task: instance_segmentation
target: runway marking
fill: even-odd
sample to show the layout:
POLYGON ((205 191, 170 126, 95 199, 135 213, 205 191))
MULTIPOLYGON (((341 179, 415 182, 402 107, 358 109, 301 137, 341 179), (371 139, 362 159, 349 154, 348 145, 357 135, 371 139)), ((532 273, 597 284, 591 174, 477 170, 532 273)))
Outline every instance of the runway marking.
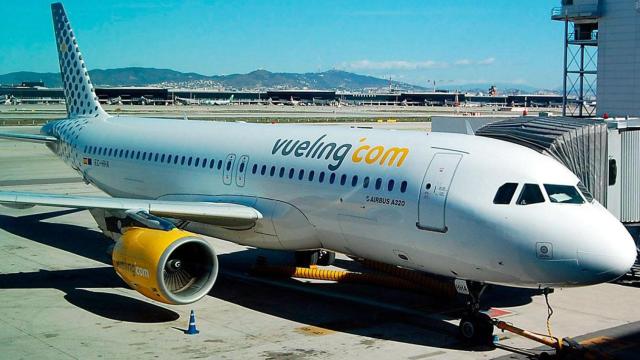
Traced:
POLYGON ((306 335, 317 336, 322 336, 332 334, 336 331, 316 326, 308 325, 296 328, 295 331, 306 335))

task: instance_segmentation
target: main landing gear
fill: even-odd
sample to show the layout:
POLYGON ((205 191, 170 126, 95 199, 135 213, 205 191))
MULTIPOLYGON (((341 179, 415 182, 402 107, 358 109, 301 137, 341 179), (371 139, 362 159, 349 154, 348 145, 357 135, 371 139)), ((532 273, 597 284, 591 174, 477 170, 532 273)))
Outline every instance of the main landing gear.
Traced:
POLYGON ((493 329, 494 327, 492 319, 486 314, 479 311, 480 307, 480 297, 488 285, 471 282, 467 282, 463 280, 456 280, 456 291, 467 296, 467 309, 465 313, 462 317, 459 324, 459 334, 461 338, 470 343, 480 345, 490 345, 493 341, 493 329))
POLYGON ((315 250, 295 251, 295 260, 296 266, 301 267, 309 267, 315 265, 325 266, 329 266, 333 264, 335 260, 335 252, 324 250, 319 249, 315 250))

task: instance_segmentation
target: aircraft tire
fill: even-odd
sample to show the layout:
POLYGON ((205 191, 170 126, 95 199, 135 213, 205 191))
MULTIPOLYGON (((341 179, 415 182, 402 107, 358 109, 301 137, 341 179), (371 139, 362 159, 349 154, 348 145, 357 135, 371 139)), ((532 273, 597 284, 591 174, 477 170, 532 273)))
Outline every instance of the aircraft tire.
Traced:
POLYGON ((459 333, 462 339, 470 343, 478 345, 491 345, 493 340, 493 325, 489 316, 482 313, 476 313, 474 314, 468 314, 462 317, 459 324, 459 333))

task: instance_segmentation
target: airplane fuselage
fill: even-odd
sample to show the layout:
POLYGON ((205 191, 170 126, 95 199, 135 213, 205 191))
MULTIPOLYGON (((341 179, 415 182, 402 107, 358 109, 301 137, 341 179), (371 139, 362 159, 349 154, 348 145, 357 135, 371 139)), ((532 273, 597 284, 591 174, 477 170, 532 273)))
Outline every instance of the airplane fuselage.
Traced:
POLYGON ((180 224, 185 229, 251 246, 288 250, 322 248, 450 277, 527 287, 570 286, 600 281, 620 271, 614 260, 619 254, 580 263, 580 253, 604 255, 608 250, 601 238, 613 235, 602 231, 625 231, 623 227, 597 203, 555 204, 548 201, 532 205, 493 204, 499 186, 510 182, 518 184, 518 194, 525 183, 576 185, 577 178, 556 161, 526 148, 497 140, 463 135, 365 129, 336 126, 276 125, 111 117, 103 120, 64 120, 44 126, 43 132, 63 139, 51 147, 89 182, 114 197, 237 203, 257 208, 265 217, 252 229, 229 229, 192 222, 180 224), (541 248, 552 249, 553 255, 539 253, 541 248))

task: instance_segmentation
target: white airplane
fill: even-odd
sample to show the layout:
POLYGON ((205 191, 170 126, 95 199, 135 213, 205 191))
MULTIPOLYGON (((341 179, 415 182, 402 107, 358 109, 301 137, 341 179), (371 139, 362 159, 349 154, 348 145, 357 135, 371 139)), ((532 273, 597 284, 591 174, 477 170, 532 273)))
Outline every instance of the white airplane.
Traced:
POLYGON ((203 102, 202 101, 198 99, 194 99, 177 97, 176 96, 175 101, 178 103, 184 105, 199 105, 203 102))
POLYGON ((225 100, 213 99, 204 100, 202 103, 206 105, 210 105, 219 106, 229 105, 233 102, 234 96, 234 94, 233 94, 229 97, 230 98, 225 100))
POLYGON ((293 96, 291 96, 289 100, 284 100, 279 103, 288 106, 297 106, 301 104, 302 103, 298 100, 294 100, 293 96))
POLYGON ((340 127, 254 124, 109 116, 100 106, 62 4, 52 4, 55 33, 67 107, 68 118, 46 124, 39 135, 1 133, 2 138, 43 143, 92 184, 113 197, 109 198, 0 191, 0 203, 20 209, 36 205, 88 209, 104 233, 115 241, 112 257, 115 270, 128 285, 155 301, 182 305, 199 300, 211 290, 219 270, 214 248, 199 235, 212 236, 248 246, 293 251, 325 249, 452 278, 460 292, 470 294, 470 311, 461 321, 461 334, 470 339, 487 338, 493 332, 486 315, 478 313, 478 300, 485 283, 539 289, 590 285, 613 280, 626 273, 635 261, 635 243, 620 222, 588 194, 575 175, 558 162, 525 147, 494 139, 464 135, 340 127))

